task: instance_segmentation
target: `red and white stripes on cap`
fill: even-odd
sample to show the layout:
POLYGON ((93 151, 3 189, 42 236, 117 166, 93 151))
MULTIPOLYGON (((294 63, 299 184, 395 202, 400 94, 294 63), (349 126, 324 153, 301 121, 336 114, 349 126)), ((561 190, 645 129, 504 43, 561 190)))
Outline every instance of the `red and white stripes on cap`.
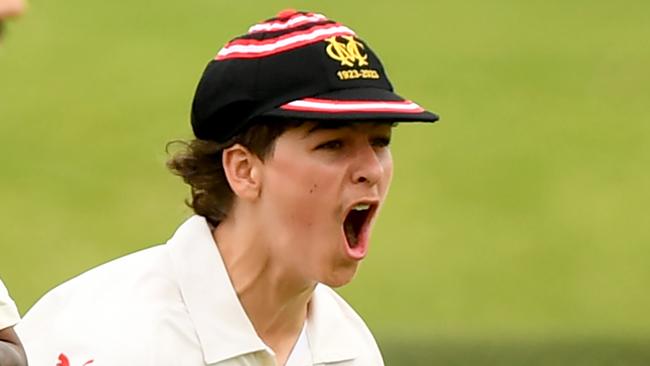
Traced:
POLYGON ((291 14, 292 11, 294 15, 281 19, 276 19, 254 25, 249 28, 248 33, 249 34, 261 32, 270 32, 291 29, 310 23, 325 21, 328 19, 324 15, 315 13, 299 13, 292 10, 288 10, 287 13, 291 14))
POLYGON ((253 58, 264 57, 283 52, 317 42, 333 36, 355 35, 355 32, 339 23, 331 23, 327 24, 315 26, 303 31, 298 31, 273 38, 261 40, 251 39, 238 39, 229 43, 220 50, 215 58, 218 61, 227 59, 240 58, 253 58))
POLYGON ((208 64, 198 84, 192 104, 191 121, 194 134, 198 139, 225 142, 263 118, 281 119, 348 122, 378 121, 413 122, 435 122, 438 116, 393 92, 393 88, 377 55, 353 30, 317 12, 289 10, 282 11, 274 17, 251 26, 246 33, 229 41, 208 64))
POLYGON ((421 113, 425 111, 422 107, 411 101, 406 100, 402 101, 383 101, 361 100, 338 100, 311 98, 302 99, 290 102, 281 106, 279 109, 295 111, 330 113, 367 113, 378 112, 389 113, 393 112, 398 113, 421 113))

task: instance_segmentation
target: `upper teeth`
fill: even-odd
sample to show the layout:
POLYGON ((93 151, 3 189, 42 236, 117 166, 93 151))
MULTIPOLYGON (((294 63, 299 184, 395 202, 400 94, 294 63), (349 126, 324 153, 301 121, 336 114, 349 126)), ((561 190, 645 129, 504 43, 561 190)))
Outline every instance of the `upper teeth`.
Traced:
POLYGON ((369 209, 370 205, 368 204, 358 204, 353 207, 354 210, 360 211, 369 209))

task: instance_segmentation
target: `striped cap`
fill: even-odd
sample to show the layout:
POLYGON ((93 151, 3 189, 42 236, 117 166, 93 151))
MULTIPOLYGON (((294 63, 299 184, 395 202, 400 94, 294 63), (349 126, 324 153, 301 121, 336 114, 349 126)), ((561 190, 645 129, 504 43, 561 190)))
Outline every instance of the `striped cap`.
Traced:
POLYGON ((279 13, 276 17, 250 27, 247 33, 228 42, 208 64, 198 85, 192 106, 192 127, 197 138, 221 142, 226 141, 253 123, 255 119, 266 117, 324 121, 386 121, 407 122, 411 121, 434 122, 439 117, 420 106, 395 94, 382 65, 377 56, 353 30, 320 14, 288 10, 279 13))

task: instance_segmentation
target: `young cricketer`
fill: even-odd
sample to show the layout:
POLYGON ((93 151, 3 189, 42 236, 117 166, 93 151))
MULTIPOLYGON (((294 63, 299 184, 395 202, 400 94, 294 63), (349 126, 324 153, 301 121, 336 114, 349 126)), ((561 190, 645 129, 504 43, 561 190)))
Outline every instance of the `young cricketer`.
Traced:
POLYGON ((192 188, 190 205, 196 214, 184 222, 168 242, 104 264, 52 290, 29 311, 20 328, 30 362, 36 365, 197 365, 383 365, 381 354, 368 328, 350 306, 331 289, 351 282, 360 262, 369 254, 371 230, 390 186, 394 166, 389 146, 394 122, 435 121, 437 116, 395 93, 377 56, 351 29, 318 13, 287 11, 256 25, 224 46, 204 70, 193 101, 191 121, 196 139, 183 144, 167 165, 192 188))

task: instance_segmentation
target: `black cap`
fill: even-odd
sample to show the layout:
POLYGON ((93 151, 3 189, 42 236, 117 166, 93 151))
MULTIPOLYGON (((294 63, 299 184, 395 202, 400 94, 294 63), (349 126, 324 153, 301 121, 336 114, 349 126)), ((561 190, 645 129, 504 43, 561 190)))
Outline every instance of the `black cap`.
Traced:
POLYGON ((320 14, 290 10, 281 12, 276 17, 252 26, 247 33, 228 42, 207 66, 198 85, 192 107, 192 125, 196 138, 224 142, 250 125, 255 118, 265 116, 273 117, 325 121, 385 121, 407 122, 411 121, 434 122, 439 116, 425 110, 418 105, 395 94, 381 63, 376 54, 351 29, 320 14))

